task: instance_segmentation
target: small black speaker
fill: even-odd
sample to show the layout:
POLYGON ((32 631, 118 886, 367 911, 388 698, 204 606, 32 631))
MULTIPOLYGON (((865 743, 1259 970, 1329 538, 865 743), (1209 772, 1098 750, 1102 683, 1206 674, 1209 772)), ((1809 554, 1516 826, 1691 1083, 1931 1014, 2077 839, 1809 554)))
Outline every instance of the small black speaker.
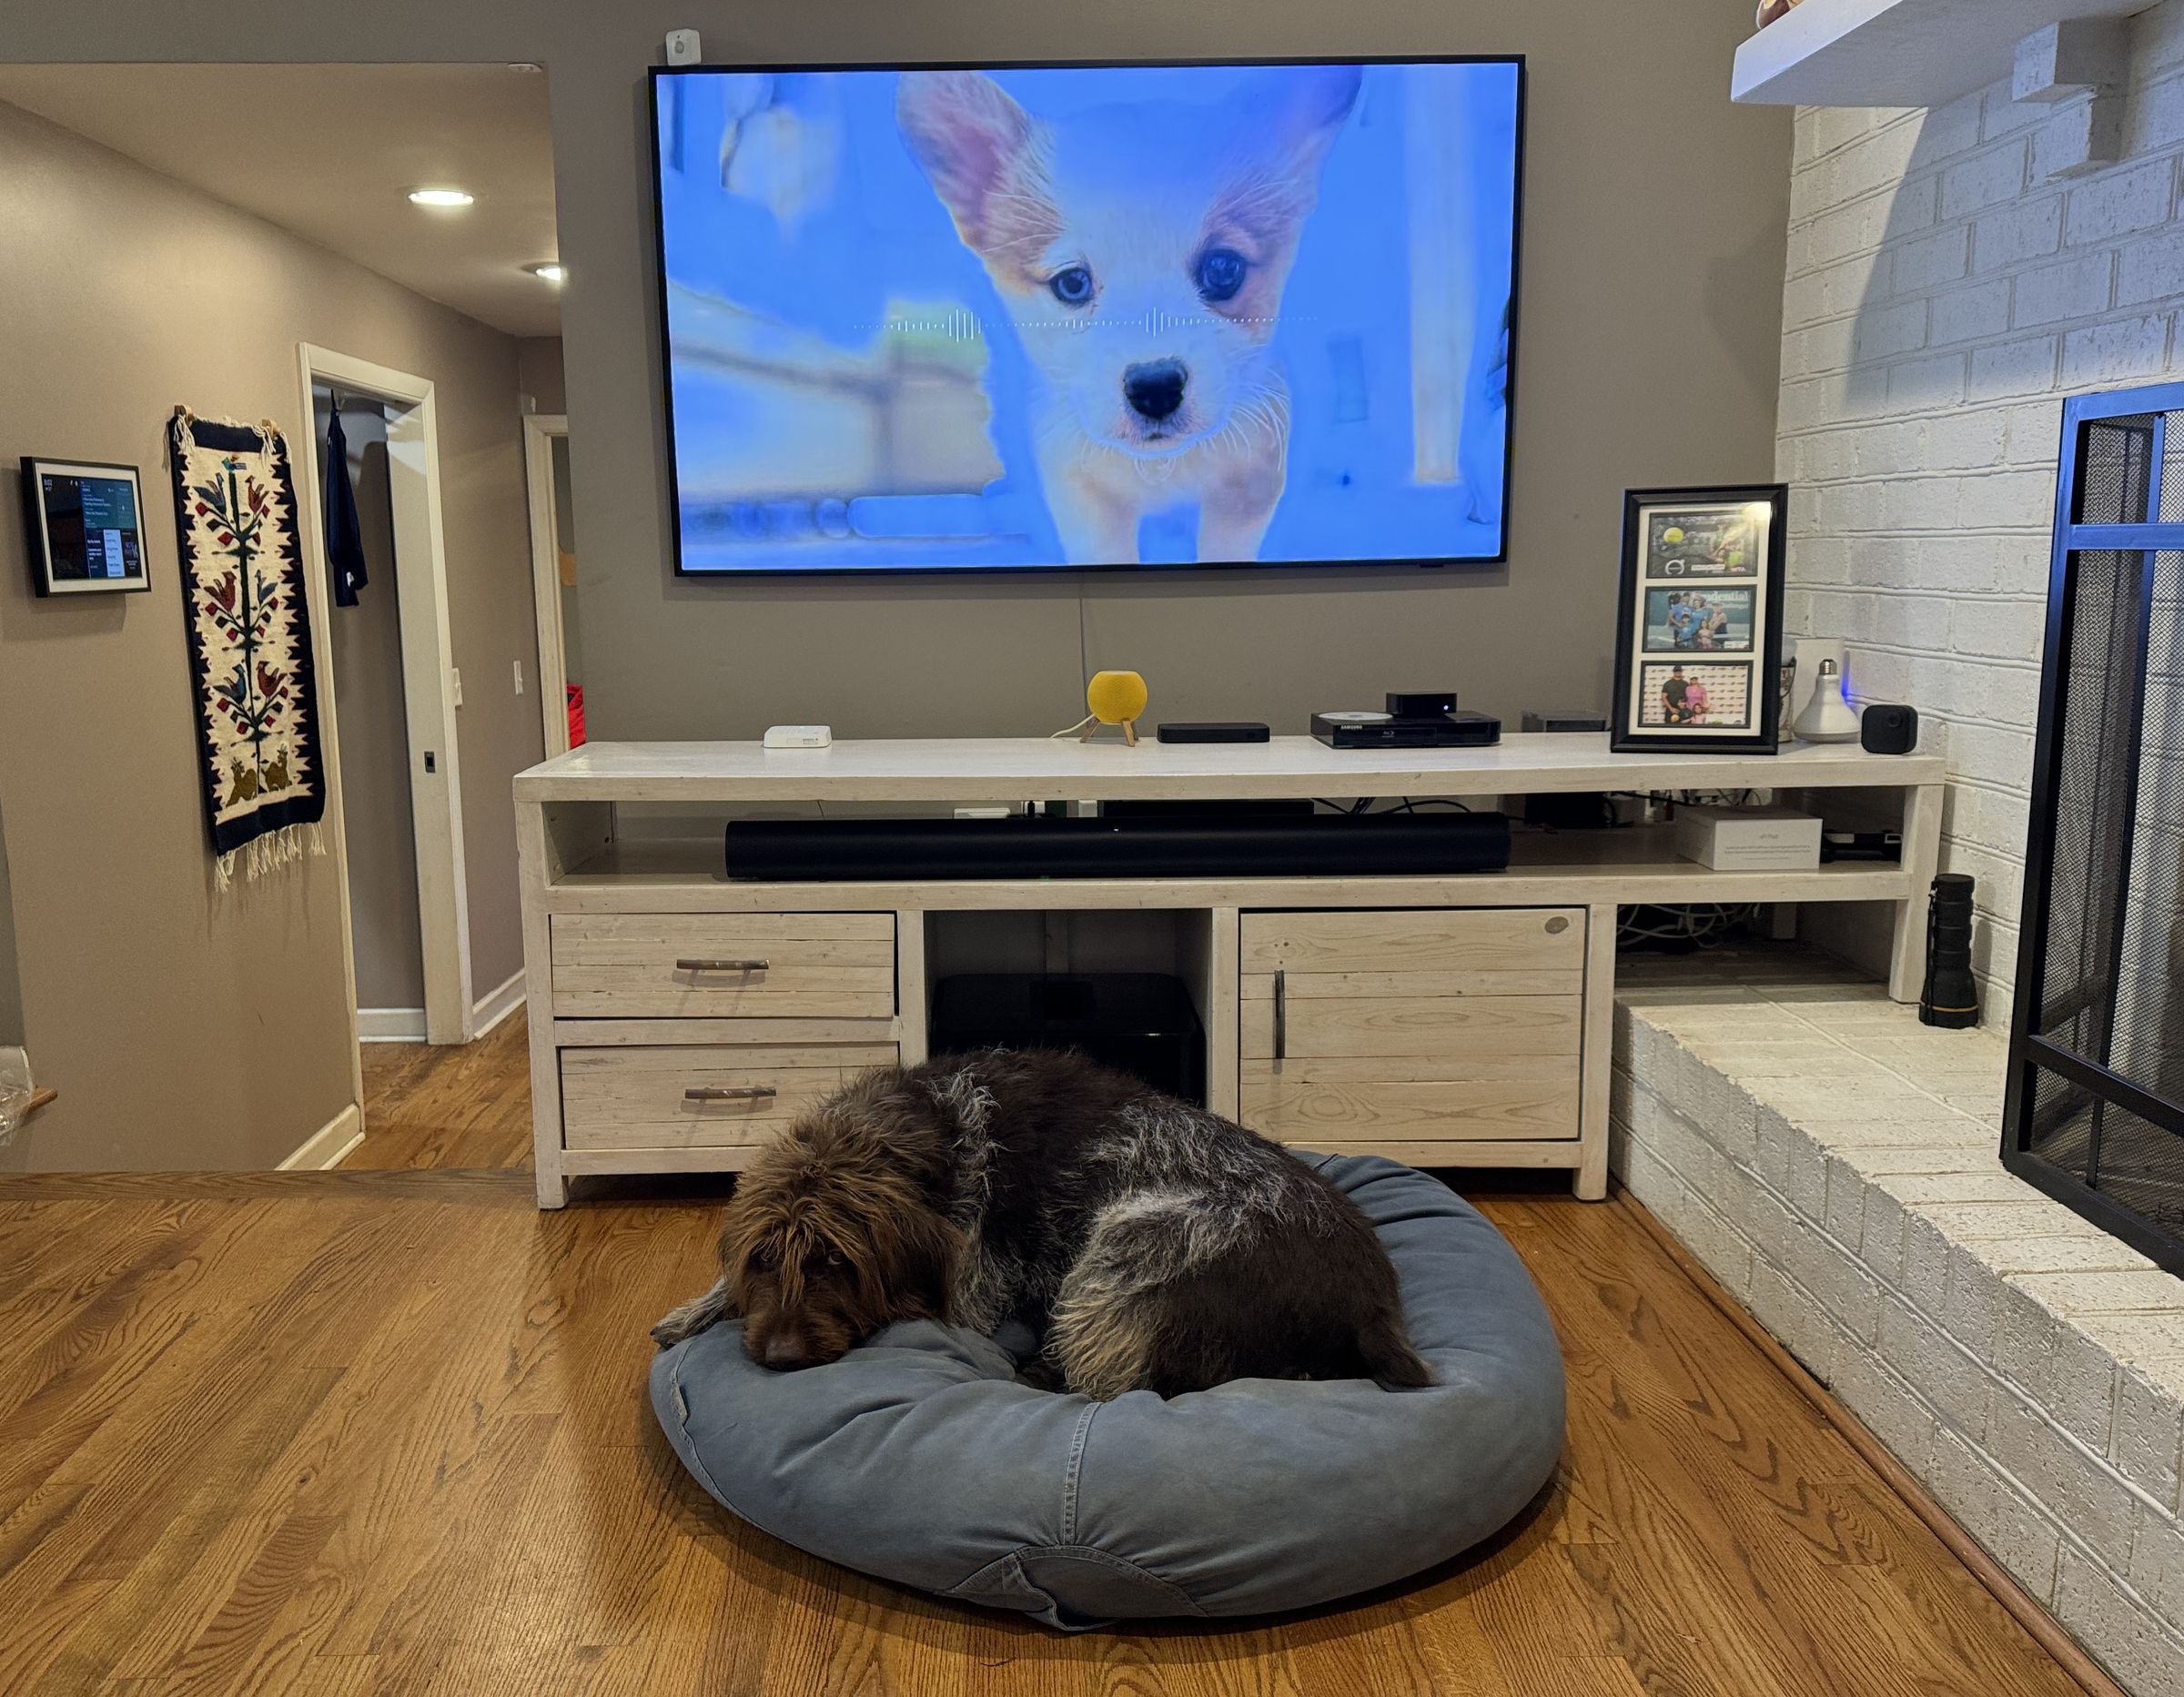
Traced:
POLYGON ((1915 749, 1918 735, 1918 716, 1915 707, 1900 704, 1875 703, 1865 708, 1860 722, 1860 743, 1866 752, 1883 754, 1907 754, 1915 749))

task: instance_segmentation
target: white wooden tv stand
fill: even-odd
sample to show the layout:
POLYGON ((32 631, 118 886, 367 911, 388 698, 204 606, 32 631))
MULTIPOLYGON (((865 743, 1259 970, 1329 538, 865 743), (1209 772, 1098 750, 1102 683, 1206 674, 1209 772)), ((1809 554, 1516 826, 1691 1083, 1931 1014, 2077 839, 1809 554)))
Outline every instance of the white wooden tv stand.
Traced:
POLYGON ((816 751, 764 751, 755 742, 592 743, 516 777, 539 1204, 558 1208, 580 1175, 736 1170, 788 1119, 865 1066, 925 1056, 929 989, 948 972, 1008 965, 1172 971, 1188 985, 1206 1033, 1208 1106, 1277 1137, 1324 1150, 1383 1153, 1417 1165, 1572 1168, 1581 1197, 1605 1194, 1613 968, 1619 903, 1894 903, 1893 995, 1913 1000, 1923 971, 1924 899, 1938 851, 1943 761, 1801 744, 1774 756, 1609 753, 1604 734, 1516 734, 1487 749, 1353 753, 1289 736, 1260 745, 1085 744, 1040 739, 851 741, 816 751), (804 805, 944 813, 953 804, 1177 798, 1447 797, 1481 803, 1544 792, 1745 790, 1788 791, 1822 814, 1901 824, 1903 863, 1836 863, 1803 872, 1715 872, 1676 857, 1659 827, 1518 834, 1506 872, 1426 876, 761 883, 728 880, 719 831, 661 840, 618 829, 618 806, 670 803, 683 814, 804 805))

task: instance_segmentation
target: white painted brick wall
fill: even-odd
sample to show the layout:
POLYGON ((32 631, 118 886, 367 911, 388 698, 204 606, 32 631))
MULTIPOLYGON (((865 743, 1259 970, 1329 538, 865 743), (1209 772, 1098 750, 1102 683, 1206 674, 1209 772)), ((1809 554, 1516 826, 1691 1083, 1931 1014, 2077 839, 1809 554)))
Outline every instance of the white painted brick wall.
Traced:
MULTIPOLYGON (((2178 223, 2184 164, 2184 0, 2171 0, 2131 20, 2132 69, 2121 162, 2082 177, 2047 181, 2037 156, 2040 123, 2057 108, 2011 103, 2006 82, 1933 112, 1808 108, 1796 117, 1776 470, 1793 487, 1786 621, 1790 633, 1846 639, 1854 698, 1911 701, 1959 787, 1945 838, 1943 865, 1977 877, 1987 922, 1977 957, 1993 1015, 2005 1016, 2013 971, 2061 396, 2159 379, 2184 371, 2184 227, 2178 223)), ((1871 953, 1879 934, 1850 914, 1814 908, 1805 917, 1812 934, 1855 955, 1871 953)))
POLYGON ((1903 1013, 1804 995, 1790 1002, 1684 1003, 1628 988, 1616 1017, 1611 1161, 1625 1187, 1917 1477, 1948 1512, 2137 1697, 2184 1693, 2184 1525, 2178 1517, 2184 1458, 2184 1284, 1995 1164, 1998 1111, 1967 1083, 1999 1078, 2004 1047, 1993 1031, 1926 1032, 1903 1013))

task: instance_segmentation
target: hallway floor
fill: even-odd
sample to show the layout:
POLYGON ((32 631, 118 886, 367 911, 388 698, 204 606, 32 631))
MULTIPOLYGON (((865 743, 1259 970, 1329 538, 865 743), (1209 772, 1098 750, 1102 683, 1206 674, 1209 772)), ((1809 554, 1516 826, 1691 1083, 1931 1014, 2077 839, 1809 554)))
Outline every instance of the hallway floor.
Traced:
POLYGON ((1230 1626, 1152 1628, 1064 1639, 1010 1617, 952 1607, 813 1560, 721 1512, 676 1466, 642 1400, 650 1320, 708 1280, 714 1207, 702 1199, 628 1192, 540 1215, 527 1177, 524 1028, 518 1017, 469 1050, 373 1050, 369 1137, 342 1172, 0 1177, 0 1692, 33 1692, 1031 1693, 1532 1697, 1898 1697, 1907 1692, 2058 1697, 2078 1690, 1828 1422, 1655 1244, 1626 1205, 1481 1187, 1472 1194, 1527 1258, 1554 1311, 1571 1366, 1571 1435, 1561 1479, 1529 1515, 1484 1551, 1350 1606, 1230 1626))

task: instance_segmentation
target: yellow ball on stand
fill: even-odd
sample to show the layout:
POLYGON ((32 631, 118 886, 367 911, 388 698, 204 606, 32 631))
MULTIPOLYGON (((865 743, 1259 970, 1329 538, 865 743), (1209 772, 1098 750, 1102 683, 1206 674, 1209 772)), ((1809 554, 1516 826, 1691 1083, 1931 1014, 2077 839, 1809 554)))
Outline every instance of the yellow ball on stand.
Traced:
POLYGON ((1128 671, 1101 671, 1093 675, 1087 687, 1087 717, 1055 735, 1058 737, 1077 735, 1079 741, 1090 741, 1101 725, 1118 725, 1122 729, 1126 744, 1134 748, 1138 742, 1134 722, 1144 712, 1148 698, 1148 687, 1141 674, 1128 671))

